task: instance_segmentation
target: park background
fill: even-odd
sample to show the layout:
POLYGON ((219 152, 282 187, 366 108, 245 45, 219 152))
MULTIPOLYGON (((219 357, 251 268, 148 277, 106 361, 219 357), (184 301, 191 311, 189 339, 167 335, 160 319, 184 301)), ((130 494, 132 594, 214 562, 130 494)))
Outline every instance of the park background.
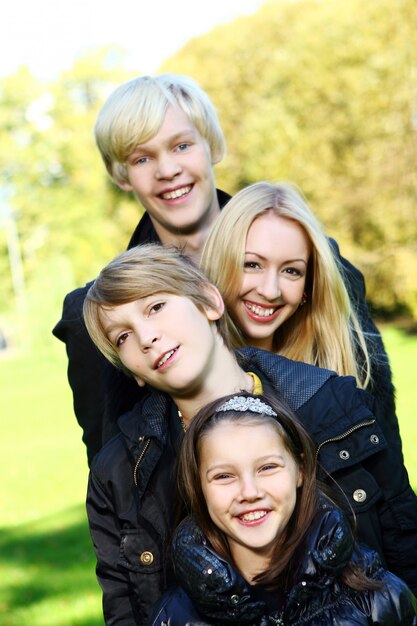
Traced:
MULTIPOLYGON (((118 191, 106 176, 93 140, 92 129, 98 109, 117 84, 145 71, 148 42, 142 41, 140 19, 137 25, 136 62, 121 44, 88 47, 61 71, 44 78, 23 64, 0 78, 0 341, 8 345, 0 351, 0 472, 0 626, 97 626, 102 625, 100 592, 95 579, 93 553, 84 510, 85 491, 88 471, 80 430, 73 415, 71 394, 66 381, 65 347, 52 337, 51 330, 60 315, 63 297, 70 290, 90 280, 109 259, 126 247, 129 236, 138 220, 140 208, 132 197, 118 191)), ((259 179, 296 182, 345 255, 365 273, 369 300, 391 358, 405 459, 412 484, 417 492, 417 427, 414 415, 417 404, 416 366, 417 354, 417 86, 416 39, 417 3, 413 0, 275 0, 241 3, 243 15, 211 29, 210 22, 176 51, 162 46, 156 72, 169 71, 191 75, 212 96, 228 141, 228 157, 216 169, 217 185, 231 193, 259 179)), ((140 3, 131 3, 132 15, 123 14, 124 23, 140 15, 140 3)), ((171 28, 188 17, 180 12, 171 18, 171 28)), ((100 26, 100 15, 90 15, 91 28, 100 26)), ((157 22, 162 16, 154 16, 154 38, 158 37, 157 22)), ((120 14, 113 27, 120 27, 120 14)))

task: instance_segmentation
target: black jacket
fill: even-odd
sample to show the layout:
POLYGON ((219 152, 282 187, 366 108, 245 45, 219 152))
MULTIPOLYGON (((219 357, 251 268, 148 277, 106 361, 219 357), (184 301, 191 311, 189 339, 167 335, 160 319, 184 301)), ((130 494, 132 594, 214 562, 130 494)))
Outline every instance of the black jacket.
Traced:
MULTIPOLYGON (((180 427, 175 405, 166 395, 155 391, 150 391, 133 409, 119 420, 120 433, 104 446, 93 462, 90 474, 87 501, 88 518, 97 558, 97 575, 102 588, 105 619, 108 625, 145 624, 149 609, 173 581, 167 554, 172 528, 172 508, 173 476, 177 444, 175 429, 180 427)), ((318 448, 318 461, 323 470, 339 483, 357 515, 359 539, 383 554, 389 569, 404 579, 413 590, 417 590, 417 499, 409 484, 400 453, 391 442, 391 430, 384 431, 371 413, 372 396, 356 388, 353 377, 340 377, 331 372, 252 348, 240 350, 241 365, 245 370, 257 372, 263 380, 265 392, 270 387, 291 406, 313 438, 318 448)))
MULTIPOLYGON (((84 300, 91 282, 86 285, 71 292, 65 297, 62 317, 53 330, 53 334, 66 344, 68 359, 68 379, 73 392, 74 412, 83 431, 83 440, 86 445, 89 464, 102 445, 117 431, 116 424, 118 417, 131 409, 143 393, 134 380, 117 370, 102 356, 89 337, 82 318, 82 309, 84 300)), ((362 274, 342 256, 334 239, 330 241, 339 264, 352 300, 358 311, 361 327, 366 334, 369 348, 372 355, 374 384, 371 390, 378 401, 375 411, 377 418, 387 421, 400 446, 400 437, 394 404, 394 394, 389 363, 380 334, 372 320, 366 303, 365 284, 362 274)), ((128 246, 129 249, 140 244, 159 241, 148 214, 145 212, 134 232, 128 246)), ((218 198, 221 208, 227 202, 230 196, 218 190, 218 198)))
POLYGON ((396 626, 417 626, 417 602, 405 583, 383 568, 378 556, 363 546, 360 550, 354 543, 350 529, 342 512, 324 499, 313 523, 293 559, 296 567, 290 588, 283 597, 251 587, 231 565, 216 554, 193 519, 186 518, 176 531, 173 543, 172 554, 177 580, 181 586, 167 592, 157 608, 150 622, 152 626, 168 626, 201 625, 226 626, 232 624, 252 626, 266 626, 274 624, 321 626, 369 626, 373 625, 396 626), (382 590, 356 592, 341 583, 340 576, 349 561, 359 565, 369 578, 384 583, 382 590))

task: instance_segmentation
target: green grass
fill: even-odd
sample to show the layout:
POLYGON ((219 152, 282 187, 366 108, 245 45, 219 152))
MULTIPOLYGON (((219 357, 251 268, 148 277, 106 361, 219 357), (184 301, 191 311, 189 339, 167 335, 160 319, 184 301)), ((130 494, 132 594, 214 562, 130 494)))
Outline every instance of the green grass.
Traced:
POLYGON ((73 415, 71 395, 66 378, 66 364, 63 347, 58 344, 51 350, 42 354, 3 355, 0 359, 0 389, 2 421, 0 427, 0 474, 2 478, 0 489, 0 626, 102 626, 101 595, 95 576, 95 561, 88 529, 84 504, 88 471, 84 446, 81 441, 81 431, 73 415))
POLYGON ((417 494, 417 422, 415 416, 417 405, 417 380, 416 373, 417 351, 417 334, 410 335, 392 327, 383 327, 382 330, 385 346, 390 358, 393 374, 394 383, 396 387, 396 402, 401 434, 403 445, 404 461, 414 490, 417 494))
MULTIPOLYGON (((102 626, 101 594, 95 578, 95 562, 84 507, 86 485, 88 473, 84 446, 81 441, 81 432, 72 413, 71 395, 66 380, 66 361, 63 347, 56 342, 47 352, 9 356, 0 354, 0 396, 1 400, 0 447, 0 578, 0 626, 102 626)), ((383 332, 386 346, 391 358, 398 397, 397 403, 406 464, 412 484, 417 492, 417 424, 414 413, 417 402, 417 386, 414 372, 417 359, 417 336, 408 336, 395 329, 386 327, 383 332)))

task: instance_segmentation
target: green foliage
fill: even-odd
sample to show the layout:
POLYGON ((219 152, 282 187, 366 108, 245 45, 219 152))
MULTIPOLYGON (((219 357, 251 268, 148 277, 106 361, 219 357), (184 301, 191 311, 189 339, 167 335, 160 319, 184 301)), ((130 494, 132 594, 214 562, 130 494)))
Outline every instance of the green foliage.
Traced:
POLYGON ((331 234, 338 240, 345 255, 367 274, 369 299, 380 312, 393 313, 405 308, 417 321, 417 182, 415 166, 417 155, 417 82, 416 43, 412 25, 417 20, 417 5, 412 1, 385 0, 364 3, 360 0, 303 0, 296 2, 269 1, 254 16, 244 17, 190 42, 164 65, 164 70, 193 75, 211 95, 218 109, 229 146, 229 158, 219 168, 219 181, 231 192, 258 180, 290 180, 298 185, 331 234))
MULTIPOLYGON (((405 313, 417 321, 417 179, 415 166, 417 155, 417 84, 416 39, 417 5, 415 0, 382 0, 366 2, 359 0, 270 0, 254 15, 242 17, 190 42, 160 69, 194 76, 216 103, 229 146, 228 157, 217 169, 219 185, 231 193, 257 180, 291 180, 300 187, 328 230, 338 241, 344 254, 365 273, 370 301, 378 312, 391 315, 405 313)), ((93 127, 97 112, 108 93, 129 76, 124 67, 124 52, 118 47, 89 51, 53 83, 36 81, 25 67, 0 82, 0 323, 14 342, 24 341, 21 328, 42 310, 58 313, 65 292, 92 279, 105 262, 124 249, 141 210, 135 200, 115 187, 106 174, 93 140, 93 127), (26 285, 26 316, 17 328, 5 213, 11 208, 18 231, 26 285)), ((35 332, 45 341, 46 316, 35 332)))
MULTIPOLYGON (((121 51, 111 48, 88 53, 51 85, 37 82, 25 68, 0 83, 0 133, 5 139, 0 151, 0 197, 7 192, 10 196, 3 203, 14 216, 18 231, 27 293, 27 313, 30 318, 35 312, 32 308, 33 301, 42 297, 45 302, 55 298, 58 292, 61 303, 66 286, 70 289, 92 279, 103 264, 124 248, 129 234, 138 217, 138 206, 130 201, 130 211, 126 211, 127 201, 116 192, 106 174, 94 142, 93 127, 97 113, 108 92, 128 77, 122 66, 123 55, 121 51), (56 270, 64 264, 70 259, 70 265, 61 284, 56 270), (45 288, 42 294, 35 294, 42 281, 45 288), (45 279, 48 275, 52 278, 48 285, 45 279)), ((2 288, 0 292, 0 312, 10 311, 10 304, 13 293, 6 238, 6 224, 0 217, 0 268, 2 272, 2 288)))

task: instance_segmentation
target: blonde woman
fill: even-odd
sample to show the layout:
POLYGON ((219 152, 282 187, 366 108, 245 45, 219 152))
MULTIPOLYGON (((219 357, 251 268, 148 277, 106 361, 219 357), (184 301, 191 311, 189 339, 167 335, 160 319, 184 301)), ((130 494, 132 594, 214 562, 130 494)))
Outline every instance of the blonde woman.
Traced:
POLYGON ((218 218, 206 242, 201 261, 202 269, 221 292, 227 308, 227 322, 234 347, 251 346, 268 350, 289 358, 336 371, 340 375, 354 375, 358 386, 372 392, 378 404, 378 412, 396 432, 399 445, 400 439, 394 404, 394 393, 388 359, 379 333, 369 316, 365 303, 364 284, 361 274, 345 260, 341 263, 337 244, 326 237, 323 227, 297 190, 289 184, 260 182, 241 190, 229 201, 218 218), (356 302, 363 304, 356 309, 356 302))

